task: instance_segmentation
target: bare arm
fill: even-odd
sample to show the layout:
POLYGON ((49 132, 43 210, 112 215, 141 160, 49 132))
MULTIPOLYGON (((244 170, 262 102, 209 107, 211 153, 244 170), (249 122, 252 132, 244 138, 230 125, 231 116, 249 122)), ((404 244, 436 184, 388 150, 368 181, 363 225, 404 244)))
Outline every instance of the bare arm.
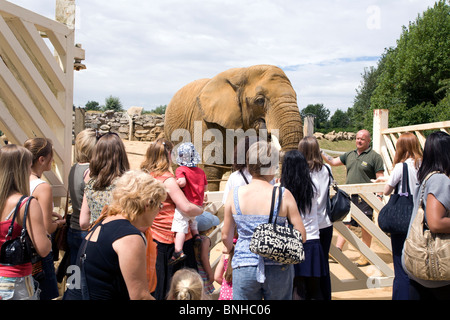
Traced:
MULTIPOLYGON (((32 242, 35 248, 37 253, 42 257, 46 257, 50 253, 52 244, 50 240, 47 236, 47 231, 44 222, 41 208, 37 200, 33 199, 30 203, 29 208, 27 220, 26 222, 29 235, 32 242)), ((24 212, 25 204, 22 208, 22 212, 24 212)))
POLYGON ((431 232, 436 233, 450 233, 450 217, 446 217, 446 209, 439 200, 436 199, 434 195, 430 193, 427 197, 426 208, 426 217, 429 228, 431 232))
POLYGON ((214 275, 214 279, 218 284, 222 285, 223 278, 224 272, 224 262, 225 256, 226 255, 222 254, 221 258, 216 267, 214 275))
POLYGON ((89 228, 90 224, 90 211, 87 200, 86 196, 84 194, 83 198, 82 207, 81 205, 80 212, 79 223, 82 230, 86 230, 89 228))
POLYGON ((183 192, 178 185, 174 178, 169 178, 164 181, 164 185, 166 186, 168 194, 175 204, 178 209, 185 214, 191 217, 194 217, 203 213, 203 209, 188 201, 183 192))
POLYGON ((146 271, 146 246, 141 236, 137 235, 130 235, 121 238, 113 242, 113 247, 119 258, 120 269, 125 281, 128 291, 131 300, 154 300, 154 299, 148 290, 148 285, 146 271))
POLYGON ((201 253, 201 262, 204 269, 208 276, 208 280, 212 283, 214 280, 214 274, 213 274, 209 259, 209 249, 211 241, 208 237, 203 237, 202 235, 201 253))
POLYGON ((37 186, 33 193, 33 195, 38 201, 40 205, 42 212, 44 220, 44 224, 46 229, 49 234, 51 234, 55 232, 59 224, 65 223, 60 215, 53 212, 53 202, 52 187, 47 183, 42 183, 37 186), (54 215, 57 219, 55 222, 53 219, 54 215))
POLYGON ((231 252, 231 251, 233 247, 233 240, 235 227, 235 223, 234 219, 232 215, 233 197, 232 191, 231 190, 227 198, 224 209, 224 220, 222 230, 222 241, 225 247, 224 250, 227 253, 231 252))
POLYGON ((322 150, 321 151, 321 155, 324 161, 327 163, 332 166, 338 166, 343 165, 339 157, 334 158, 329 155, 322 150))
POLYGON ((180 178, 179 178, 176 180, 179 187, 181 188, 185 187, 186 183, 186 178, 182 177, 180 178))

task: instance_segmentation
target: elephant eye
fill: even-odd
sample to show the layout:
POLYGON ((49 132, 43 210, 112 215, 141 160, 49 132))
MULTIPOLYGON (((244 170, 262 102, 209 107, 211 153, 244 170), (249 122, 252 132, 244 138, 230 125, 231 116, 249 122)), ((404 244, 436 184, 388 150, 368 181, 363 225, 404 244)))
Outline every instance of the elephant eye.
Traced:
POLYGON ((255 104, 259 106, 264 106, 265 102, 265 98, 263 97, 259 97, 255 99, 255 104))

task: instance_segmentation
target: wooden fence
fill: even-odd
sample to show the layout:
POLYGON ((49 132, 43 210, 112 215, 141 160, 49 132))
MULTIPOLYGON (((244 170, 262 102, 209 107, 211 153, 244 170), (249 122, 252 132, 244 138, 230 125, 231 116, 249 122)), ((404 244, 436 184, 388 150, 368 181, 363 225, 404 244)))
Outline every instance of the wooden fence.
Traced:
MULTIPOLYGON (((395 272, 391 266, 391 261, 363 243, 357 235, 342 222, 335 222, 334 231, 343 236, 359 253, 367 258, 372 265, 368 268, 361 268, 356 266, 351 259, 342 252, 333 244, 330 249, 330 256, 349 272, 349 278, 343 278, 331 273, 332 291, 335 292, 386 287, 392 286, 395 272)), ((424 131, 431 130, 440 130, 449 133, 450 121, 395 128, 388 129, 388 110, 374 110, 373 148, 382 155, 386 167, 385 176, 392 172, 392 163, 395 152, 395 144, 400 134, 404 132, 414 132, 418 137, 423 149, 425 138, 424 131)), ((375 196, 384 190, 384 183, 371 183, 369 184, 339 185, 340 188, 350 194, 357 194, 369 204, 374 210, 374 221, 372 221, 352 203, 350 213, 352 218, 371 235, 373 240, 380 244, 388 255, 392 255, 392 251, 390 238, 377 225, 378 214, 385 203, 375 196)), ((208 198, 211 203, 207 210, 216 213, 222 205, 223 192, 208 192, 208 198)), ((213 244, 220 244, 222 223, 210 236, 213 244)), ((213 269, 217 265, 219 258, 212 262, 213 269)))
MULTIPOLYGON (((53 193, 55 198, 66 196, 66 190, 68 175, 72 161, 72 129, 74 60, 79 64, 84 58, 84 51, 74 44, 74 29, 60 22, 47 18, 6 1, 0 0, 0 130, 4 132, 9 142, 21 145, 29 138, 36 137, 45 137, 52 140, 54 147, 54 165, 52 170, 44 173, 45 178, 53 187, 53 193)), ((62 20, 75 16, 73 3, 73 13, 68 15, 65 10, 62 20)))

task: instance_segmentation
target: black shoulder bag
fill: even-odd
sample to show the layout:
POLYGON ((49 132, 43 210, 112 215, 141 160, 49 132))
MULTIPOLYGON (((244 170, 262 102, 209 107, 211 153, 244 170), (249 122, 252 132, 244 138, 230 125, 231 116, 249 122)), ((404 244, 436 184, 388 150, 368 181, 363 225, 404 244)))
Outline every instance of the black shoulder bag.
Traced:
POLYGON ((23 222, 21 234, 19 237, 12 239, 14 224, 18 212, 19 212, 22 202, 27 196, 22 196, 16 206, 13 217, 6 236, 6 239, 11 238, 5 241, 0 250, 0 264, 9 266, 13 266, 28 263, 33 263, 39 260, 40 258, 33 246, 31 239, 27 231, 26 224, 27 214, 28 216, 29 204, 34 197, 30 196, 26 202, 25 206, 23 222))
MULTIPOLYGON (((274 208, 275 196, 277 187, 275 186, 273 190, 271 208, 268 223, 261 224, 257 226, 252 236, 249 248, 250 251, 256 254, 283 264, 294 264, 301 263, 305 258, 301 233, 286 222, 286 226, 276 225, 277 216, 272 220, 274 208)), ((282 199, 282 191, 279 187, 278 214, 282 199)))
POLYGON ((378 218, 378 224, 381 230, 387 233, 408 233, 408 230, 413 208, 414 207, 413 196, 410 191, 407 163, 403 163, 403 170, 401 192, 399 192, 399 182, 396 186, 395 193, 391 195, 387 204, 380 210, 378 218))
POLYGON ((331 222, 342 221, 350 211, 351 205, 351 199, 349 195, 343 190, 339 189, 334 179, 330 169, 325 165, 326 169, 328 170, 330 179, 330 183, 328 189, 328 190, 331 184, 336 193, 332 198, 328 197, 327 206, 327 213, 329 217, 331 222))

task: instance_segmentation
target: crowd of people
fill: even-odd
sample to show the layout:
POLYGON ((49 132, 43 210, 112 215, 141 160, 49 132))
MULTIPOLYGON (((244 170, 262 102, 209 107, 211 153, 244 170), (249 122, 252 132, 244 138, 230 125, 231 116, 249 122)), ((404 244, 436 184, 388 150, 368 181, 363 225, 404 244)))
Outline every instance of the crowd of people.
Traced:
MULTIPOLYGON (((418 195, 425 177, 431 172, 438 171, 426 184, 424 201, 428 226, 433 232, 450 233, 450 136, 442 131, 429 134, 422 153, 416 135, 404 132, 397 140, 393 171, 389 177, 385 176, 382 158, 370 146, 370 133, 366 130, 358 131, 356 138, 356 148, 334 159, 321 151, 317 140, 313 137, 304 137, 297 148, 282 154, 274 143, 247 137, 238 142, 234 152, 233 172, 228 179, 223 197, 224 215, 222 231, 223 253, 214 272, 210 264, 211 241, 207 234, 221 222, 216 215, 204 211, 207 182, 205 173, 198 166, 201 160, 192 143, 183 143, 176 151, 169 140, 162 138, 150 143, 139 170, 131 170, 124 144, 117 134, 111 132, 101 135, 91 128, 78 133, 75 142, 75 160, 68 177, 68 189, 73 212, 63 217, 53 210, 52 187, 42 178, 43 172, 51 170, 53 155, 52 141, 45 138, 28 139, 23 146, 8 144, 0 149, 0 246, 5 243, 10 226, 14 226, 11 238, 18 237, 24 224, 39 260, 17 264, 0 264, 0 299, 49 300, 59 297, 54 261, 59 259, 54 237, 60 228, 67 226, 67 264, 79 268, 80 277, 67 284, 62 300, 108 300, 112 299, 153 300, 208 300, 215 290, 214 281, 220 286, 219 300, 331 300, 329 252, 333 236, 333 225, 327 213, 332 166, 345 165, 347 170, 347 183, 386 182, 384 195, 388 196, 403 179, 403 163, 408 164, 409 186, 415 202, 413 213, 418 207, 418 195), (281 203, 273 213, 279 225, 290 224, 302 235, 305 258, 301 264, 285 265, 250 252, 249 243, 257 225, 267 222, 274 185, 279 185, 281 203), (262 161, 268 158, 281 159, 281 171, 279 161, 262 161), (173 172, 173 158, 179 167, 173 172), (31 198, 30 207, 21 205, 31 198), (246 155, 238 162, 238 153, 246 155)), ((393 299, 450 299, 450 281, 423 281, 406 271, 402 264, 402 250, 407 234, 391 234, 394 268, 393 299)), ((357 195, 352 195, 352 203, 373 220, 373 208, 357 195)), ((372 236, 362 228, 362 240, 370 247, 372 236)), ((345 240, 338 237, 336 245, 341 250, 345 240)), ((362 257, 356 263, 361 266, 370 263, 362 257)), ((347 225, 358 225, 352 219, 347 225)))

